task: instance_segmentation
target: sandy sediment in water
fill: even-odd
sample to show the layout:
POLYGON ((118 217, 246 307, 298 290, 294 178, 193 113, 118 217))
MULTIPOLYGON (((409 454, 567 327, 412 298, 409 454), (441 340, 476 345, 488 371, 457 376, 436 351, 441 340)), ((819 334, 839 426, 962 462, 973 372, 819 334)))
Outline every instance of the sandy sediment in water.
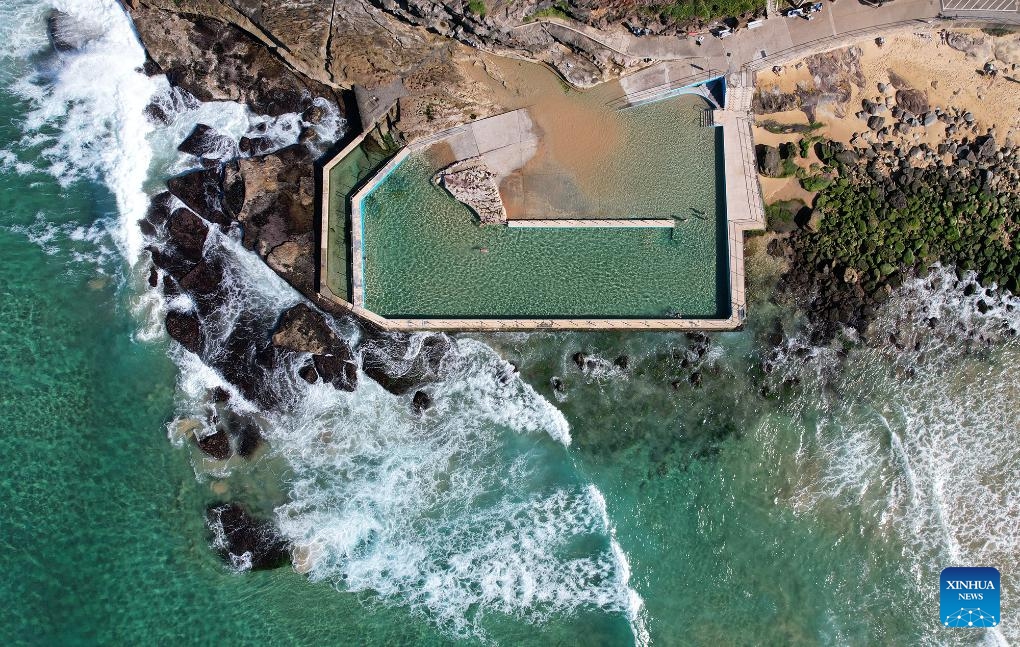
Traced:
MULTIPOLYGON (((846 102, 824 102, 815 108, 814 120, 823 125, 813 133, 848 144, 856 134, 868 131, 866 119, 856 117, 864 99, 876 100, 894 96, 893 77, 924 93, 931 106, 972 112, 981 132, 993 127, 1000 142, 1010 139, 1015 143, 1020 142, 1020 36, 1014 33, 997 37, 979 30, 946 30, 935 26, 902 31, 886 37, 881 47, 871 38, 854 44, 860 51, 860 83, 850 83, 851 95, 846 102), (944 41, 943 32, 958 34, 974 43, 967 52, 952 48, 944 41), (987 62, 994 62, 1000 73, 994 78, 980 73, 987 62), (884 94, 879 91, 879 83, 888 86, 884 94)), ((759 72, 756 79, 757 88, 776 88, 783 93, 816 89, 819 82, 802 61, 785 65, 778 73, 768 69, 759 72)), ((755 144, 777 145, 801 140, 802 134, 773 134, 761 127, 761 122, 770 121, 786 124, 807 124, 809 116, 801 109, 756 116, 755 144)), ((812 195, 801 188, 796 178, 776 179, 762 177, 761 182, 766 204, 780 199, 799 198, 809 202, 812 195)), ((944 139, 946 125, 940 121, 927 128, 918 127, 896 138, 900 145, 908 147, 924 142, 933 146, 944 139)), ((807 160, 796 158, 797 163, 805 168, 817 161, 812 154, 807 160)), ((893 123, 886 111, 887 123, 893 123)))
POLYGON ((509 218, 547 218, 555 214, 566 204, 577 200, 574 194, 597 195, 604 177, 600 170, 606 168, 625 139, 625 128, 619 113, 606 104, 623 94, 618 82, 607 83, 585 91, 570 88, 549 69, 539 64, 481 54, 478 59, 462 68, 462 73, 474 82, 486 85, 497 102, 507 110, 527 108, 540 143, 535 153, 519 171, 505 178, 500 187, 509 218))

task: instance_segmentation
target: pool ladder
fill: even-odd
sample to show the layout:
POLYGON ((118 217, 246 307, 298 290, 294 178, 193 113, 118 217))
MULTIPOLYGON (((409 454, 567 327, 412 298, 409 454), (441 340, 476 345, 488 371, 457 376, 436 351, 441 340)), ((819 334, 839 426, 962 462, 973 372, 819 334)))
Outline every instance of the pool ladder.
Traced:
POLYGON ((700 121, 701 127, 715 127, 714 116, 714 108, 706 108, 702 110, 700 121))

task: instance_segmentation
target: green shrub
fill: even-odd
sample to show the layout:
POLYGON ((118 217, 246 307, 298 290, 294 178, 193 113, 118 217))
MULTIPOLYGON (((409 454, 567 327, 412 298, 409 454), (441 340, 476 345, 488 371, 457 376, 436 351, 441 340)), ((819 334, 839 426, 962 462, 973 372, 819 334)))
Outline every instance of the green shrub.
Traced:
POLYGON ((815 192, 823 190, 831 184, 831 179, 823 175, 815 175, 802 178, 800 181, 801 186, 808 191, 815 192))
POLYGON ((472 13, 481 17, 485 16, 487 12, 487 7, 484 0, 469 0, 467 7, 468 11, 472 13))

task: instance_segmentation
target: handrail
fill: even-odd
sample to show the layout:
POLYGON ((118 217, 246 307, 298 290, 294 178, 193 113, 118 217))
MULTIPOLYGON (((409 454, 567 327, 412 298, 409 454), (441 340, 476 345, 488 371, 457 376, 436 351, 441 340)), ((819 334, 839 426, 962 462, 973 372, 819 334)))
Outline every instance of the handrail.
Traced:
POLYGON ((610 101, 606 104, 614 109, 621 109, 655 96, 656 94, 668 92, 711 80, 723 76, 722 72, 713 68, 678 79, 664 83, 632 93, 627 93, 610 101))

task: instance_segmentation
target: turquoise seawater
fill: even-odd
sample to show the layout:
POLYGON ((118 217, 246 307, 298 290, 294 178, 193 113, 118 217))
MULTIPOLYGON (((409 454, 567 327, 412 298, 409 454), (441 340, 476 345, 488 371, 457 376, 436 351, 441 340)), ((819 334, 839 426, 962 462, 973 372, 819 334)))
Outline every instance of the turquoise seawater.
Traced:
MULTIPOLYGON (((121 166, 98 159, 79 112, 57 109, 71 94, 43 37, 21 59, 0 61, 0 403, 0 632, 5 644, 496 644, 515 645, 873 645, 999 644, 1020 638, 1015 622, 1020 531, 1020 449, 1015 422, 1020 406, 1018 302, 987 297, 994 307, 982 314, 946 271, 907 285, 876 324, 876 340, 897 332, 902 351, 883 343, 838 352, 790 344, 761 370, 764 341, 775 317, 792 327, 792 317, 761 299, 752 300, 748 330, 714 336, 707 348, 683 335, 555 334, 457 337, 457 361, 446 381, 432 387, 436 408, 421 420, 410 413, 409 398, 389 395, 363 376, 355 394, 308 386, 291 410, 270 418, 269 448, 254 464, 212 465, 167 430, 193 413, 194 393, 214 377, 156 332, 144 281, 147 267, 125 250, 134 217, 121 166), (274 517, 291 538, 322 551, 311 578, 290 570, 234 573, 214 555, 201 517, 219 488, 274 517), (1004 623, 996 632, 941 629, 937 621, 936 578, 944 565, 981 563, 1002 571, 1004 623), (75 161, 55 168, 53 155, 75 161)), ((232 276, 247 304, 294 301, 294 295, 234 246, 239 270, 232 276)), ((28 3, 10 13, 38 38, 45 14, 28 3)), ((74 105, 91 109, 115 130, 115 120, 80 98, 74 105)), ((96 14, 99 0, 64 8, 96 14)))

